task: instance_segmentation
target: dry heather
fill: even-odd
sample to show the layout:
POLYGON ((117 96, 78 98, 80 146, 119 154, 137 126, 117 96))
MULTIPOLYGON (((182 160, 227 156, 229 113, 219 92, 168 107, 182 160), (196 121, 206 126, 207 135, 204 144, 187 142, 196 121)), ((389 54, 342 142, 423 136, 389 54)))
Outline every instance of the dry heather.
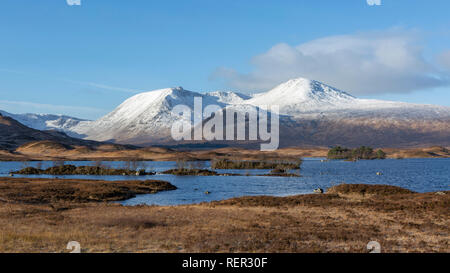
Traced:
POLYGON ((415 192, 400 187, 387 185, 377 185, 355 184, 341 184, 328 189, 327 193, 333 194, 333 193, 341 195, 363 195, 361 196, 370 195, 379 195, 384 196, 388 195, 405 194, 410 194, 415 192))
POLYGON ((294 196, 290 197, 247 197, 196 205, 170 207, 148 206, 125 207, 117 204, 105 203, 71 203, 63 210, 54 209, 60 202, 48 204, 28 204, 8 202, 0 202, 0 252, 64 252, 68 241, 79 241, 83 252, 366 252, 367 242, 375 240, 381 244, 383 252, 450 252, 449 241, 449 192, 442 194, 431 193, 421 194, 377 189, 375 194, 358 199, 346 197, 340 193, 294 196))
POLYGON ((155 180, 135 181, 112 181, 90 180, 68 179, 40 179, 18 178, 0 178, 0 203, 47 204, 58 204, 62 202, 81 203, 96 202, 115 201, 128 199, 140 194, 156 193, 160 191, 177 189, 168 182, 155 180))

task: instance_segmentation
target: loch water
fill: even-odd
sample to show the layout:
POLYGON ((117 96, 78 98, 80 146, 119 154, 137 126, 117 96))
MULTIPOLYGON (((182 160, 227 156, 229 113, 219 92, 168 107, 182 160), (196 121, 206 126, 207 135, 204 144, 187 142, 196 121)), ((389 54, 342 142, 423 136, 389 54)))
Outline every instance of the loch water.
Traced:
MULTIPOLYGON (((154 179, 167 181, 179 188, 177 190, 141 195, 119 203, 127 205, 147 204, 160 205, 169 205, 192 204, 243 196, 267 195, 274 196, 285 196, 311 193, 314 189, 319 187, 325 189, 337 184, 348 183, 381 184, 398 186, 419 192, 446 191, 450 190, 450 159, 406 159, 364 160, 352 162, 338 160, 325 162, 323 158, 304 158, 300 171, 301 177, 279 177, 255 176, 259 174, 268 173, 268 170, 220 170, 221 173, 240 173, 246 176, 178 176, 159 174, 148 176, 83 176, 77 175, 57 176, 61 178, 92 179, 107 180, 154 179), (379 171, 383 175, 376 175, 379 171)), ((18 170, 27 166, 47 168, 53 166, 54 162, 0 162, 0 176, 8 176, 9 172, 18 170)), ((161 162, 145 161, 138 163, 140 167, 150 171, 160 172, 176 167, 176 162, 161 162)), ((105 166, 116 168, 125 167, 128 162, 102 162, 105 166)), ((65 164, 82 165, 95 165, 95 162, 83 161, 70 162, 66 160, 65 164)), ((14 177, 55 177, 46 175, 32 176, 19 176, 14 177)), ((209 168, 209 162, 201 162, 200 165, 205 168, 209 168)))

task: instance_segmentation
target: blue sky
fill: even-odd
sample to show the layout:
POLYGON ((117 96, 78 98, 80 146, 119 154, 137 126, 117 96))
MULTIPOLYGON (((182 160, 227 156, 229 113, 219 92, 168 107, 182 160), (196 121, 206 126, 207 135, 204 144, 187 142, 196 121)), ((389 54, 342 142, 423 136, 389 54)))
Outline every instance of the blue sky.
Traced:
POLYGON ((68 6, 65 0, 2 0, 0 11, 0 109, 15 113, 32 112, 66 114, 84 118, 95 119, 110 111, 127 98, 138 92, 161 88, 179 86, 195 91, 229 90, 247 92, 265 91, 288 78, 303 76, 323 81, 361 97, 435 104, 450 106, 450 17, 450 0, 419 1, 407 0, 382 0, 382 6, 369 6, 365 0, 271 1, 194 0, 162 1, 134 0, 82 0, 81 6, 68 6))

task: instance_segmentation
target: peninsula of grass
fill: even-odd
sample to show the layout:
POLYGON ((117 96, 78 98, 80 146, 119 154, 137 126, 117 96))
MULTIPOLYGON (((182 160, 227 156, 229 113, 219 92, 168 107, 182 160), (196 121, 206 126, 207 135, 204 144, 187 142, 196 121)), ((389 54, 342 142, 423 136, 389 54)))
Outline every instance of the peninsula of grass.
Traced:
POLYGON ((221 159, 215 159, 211 161, 211 168, 214 169, 270 169, 285 170, 300 169, 301 163, 302 165, 302 160, 298 159, 294 160, 277 160, 269 161, 265 160, 255 161, 237 160, 221 159))
POLYGON ((162 174, 167 174, 179 176, 241 176, 240 174, 220 173, 206 169, 196 169, 183 168, 179 169, 173 169, 167 170, 162 172, 162 174))
POLYGON ((148 194, 177 189, 175 186, 166 181, 152 180, 143 180, 113 181, 91 180, 69 179, 25 178, 0 178, 0 203, 46 204, 52 204, 73 203, 108 202, 126 200, 134 197, 139 194, 148 194))
POLYGON ((286 170, 282 169, 273 169, 267 174, 259 175, 262 176, 267 176, 284 177, 300 177, 300 174, 296 173, 288 172, 286 170))
POLYGON ((403 194, 413 194, 414 192, 410 190, 396 186, 388 185, 378 185, 356 184, 339 184, 341 185, 334 186, 328 189, 327 192, 328 194, 351 195, 374 196, 383 196, 403 194))
POLYGON ((217 172, 208 170, 206 169, 196 169, 183 168, 179 169, 170 169, 162 172, 163 174, 167 174, 181 176, 215 176, 219 175, 217 172))
POLYGON ((138 176, 150 175, 154 175, 154 172, 147 172, 143 169, 139 170, 119 169, 106 168, 98 166, 83 166, 65 165, 60 166, 55 166, 48 168, 44 170, 37 168, 31 167, 27 167, 18 171, 12 173, 12 174, 27 175, 105 175, 103 176, 112 175, 138 176))
POLYGON ((338 146, 329 150, 327 157, 327 159, 336 160, 347 160, 351 161, 360 160, 364 160, 385 159, 386 157, 386 153, 380 149, 375 152, 373 148, 364 146, 358 147, 360 148, 351 149, 339 146, 338 146))

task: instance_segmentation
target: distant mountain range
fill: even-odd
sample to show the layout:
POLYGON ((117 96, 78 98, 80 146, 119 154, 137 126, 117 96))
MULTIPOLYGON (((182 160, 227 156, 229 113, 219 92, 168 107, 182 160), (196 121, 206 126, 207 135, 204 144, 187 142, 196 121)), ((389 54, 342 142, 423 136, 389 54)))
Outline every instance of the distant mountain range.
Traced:
POLYGON ((5 111, 0 110, 0 114, 4 116, 12 118, 24 125, 31 128, 38 130, 56 130, 65 132, 73 136, 78 136, 70 130, 81 122, 86 120, 68 116, 63 115, 45 114, 35 114, 31 113, 21 114, 15 114, 9 113, 5 111))
POLYGON ((46 141, 51 141, 61 145, 74 146, 80 146, 95 147, 103 144, 95 141, 89 141, 71 137, 60 131, 52 130, 42 131, 28 127, 12 118, 0 114, 0 150, 14 150, 20 146, 31 142, 46 141))
MULTIPOLYGON (((95 121, 86 121, 70 117, 48 115, 44 116, 22 115, 15 118, 28 126, 38 129, 55 129, 64 131, 71 135, 93 140, 142 145, 167 144, 178 144, 171 139, 170 130, 174 122, 180 120, 180 116, 172 114, 173 107, 181 103, 193 108, 194 97, 202 97, 204 106, 214 104, 221 108, 232 107, 238 111, 244 111, 250 106, 266 109, 268 105, 278 105, 280 110, 280 146, 324 146, 343 145, 350 146, 365 145, 389 147, 400 146, 450 145, 450 107, 365 99, 360 99, 340 90, 319 82, 302 78, 297 78, 284 83, 267 92, 249 96, 232 92, 221 92, 201 93, 185 90, 181 87, 157 90, 136 95, 126 100, 113 111, 105 116, 95 121)), ((234 142, 221 142, 232 146, 234 142)))

